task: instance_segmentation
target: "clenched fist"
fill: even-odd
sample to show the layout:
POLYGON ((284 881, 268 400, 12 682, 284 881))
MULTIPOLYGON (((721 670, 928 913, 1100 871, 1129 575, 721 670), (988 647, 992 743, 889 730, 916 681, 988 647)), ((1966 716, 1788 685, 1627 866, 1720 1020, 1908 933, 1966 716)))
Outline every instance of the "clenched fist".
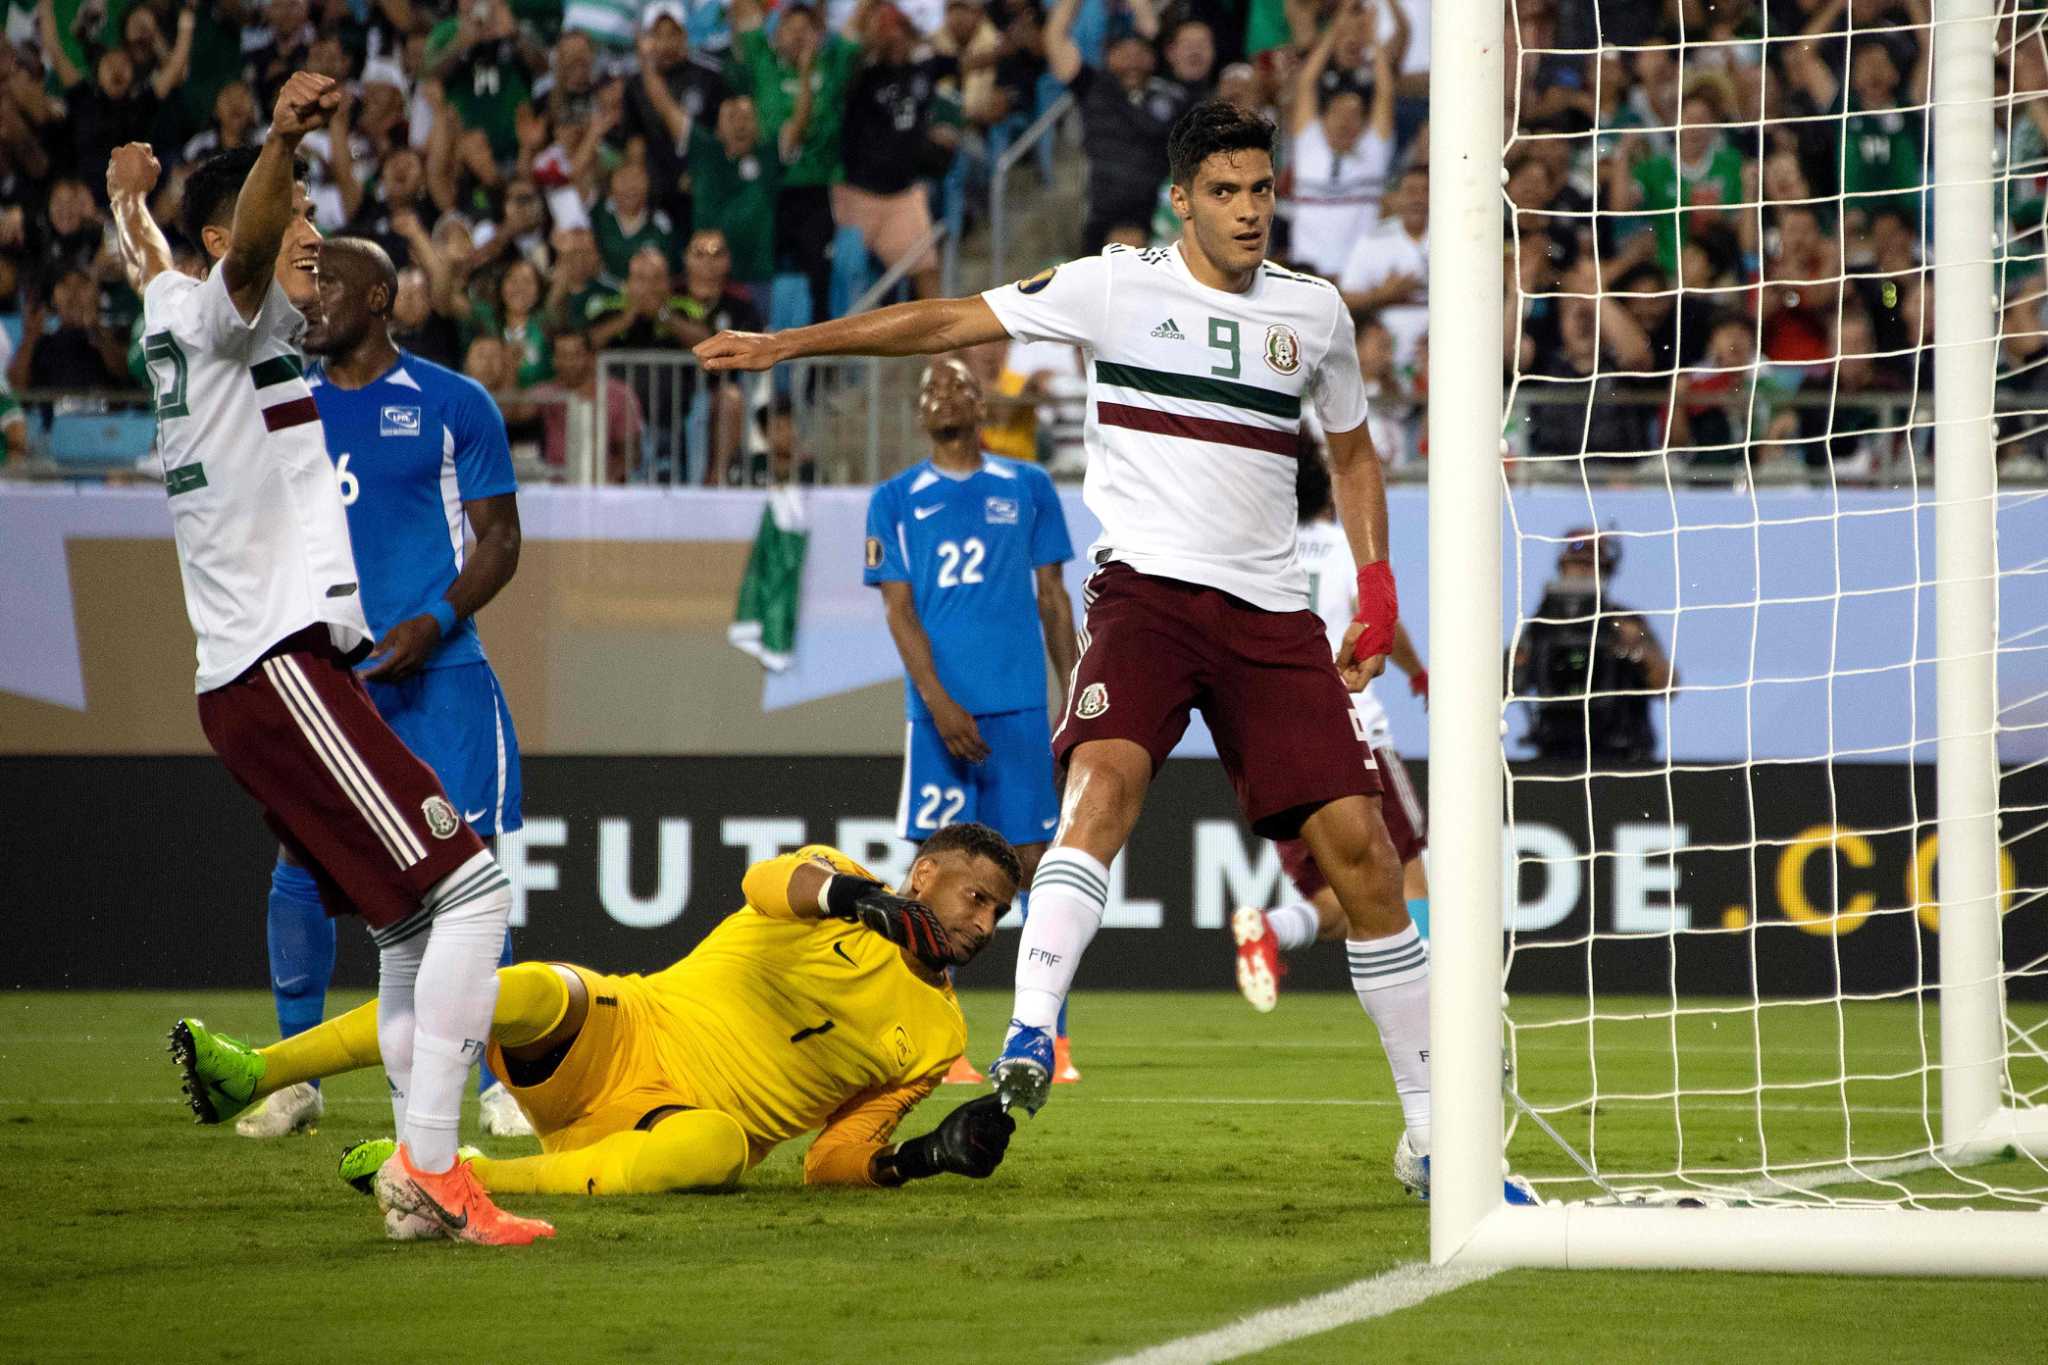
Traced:
POLYGON ((107 173, 107 182, 110 199, 128 196, 146 196, 154 190, 160 174, 160 165, 148 143, 134 142, 118 147, 113 151, 107 173))
POLYGON ((271 124, 273 133, 291 139, 298 139, 326 125, 341 101, 341 90, 331 78, 301 70, 292 74, 278 95, 271 124))

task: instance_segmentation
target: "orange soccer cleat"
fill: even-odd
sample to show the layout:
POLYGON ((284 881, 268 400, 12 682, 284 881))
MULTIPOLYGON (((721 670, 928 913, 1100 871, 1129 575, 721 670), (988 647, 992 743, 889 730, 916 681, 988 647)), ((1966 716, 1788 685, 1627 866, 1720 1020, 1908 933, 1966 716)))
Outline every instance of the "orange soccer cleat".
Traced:
POLYGON ((1058 1036, 1055 1042, 1054 1068, 1052 1082, 1056 1084, 1077 1082, 1081 1080, 1081 1074, 1073 1063, 1069 1038, 1065 1036, 1058 1036))
MULTIPOLYGON (((514 1216, 496 1207, 478 1181, 468 1161, 458 1158, 447 1171, 433 1174, 422 1172, 413 1166, 403 1143, 376 1173, 375 1190, 381 1206, 409 1217, 409 1225, 432 1219, 448 1239, 480 1245, 519 1246, 556 1235, 552 1225, 542 1220, 514 1216)), ((399 1240, 419 1240, 419 1232, 400 1238, 394 1229, 391 1234, 399 1240)))
POLYGON ((963 1053, 955 1058, 948 1072, 942 1080, 942 1084, 980 1084, 986 1082, 986 1077, 974 1068, 963 1053))

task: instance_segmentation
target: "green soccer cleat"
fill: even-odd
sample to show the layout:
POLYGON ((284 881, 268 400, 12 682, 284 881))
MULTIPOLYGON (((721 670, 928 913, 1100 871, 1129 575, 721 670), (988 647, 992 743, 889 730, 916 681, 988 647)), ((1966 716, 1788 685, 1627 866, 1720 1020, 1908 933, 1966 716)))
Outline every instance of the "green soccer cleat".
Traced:
POLYGON ((237 1040, 211 1032, 197 1017, 178 1020, 169 1032, 169 1052, 182 1071, 182 1089, 198 1123, 218 1124, 235 1117, 253 1103, 268 1065, 256 1050, 237 1040))
POLYGON ((338 1169, 340 1178, 358 1193, 367 1196, 374 1195, 374 1182, 377 1170, 396 1153, 397 1140, 388 1136, 356 1141, 345 1148, 340 1158, 338 1169))
MULTIPOLYGON (((378 1171, 396 1152, 398 1144, 395 1138, 380 1137, 355 1142, 345 1148, 340 1158, 338 1170, 341 1179, 360 1194, 368 1196, 375 1194, 374 1182, 378 1171)), ((482 1149, 466 1145, 458 1148, 457 1157, 459 1161, 468 1161, 484 1155, 482 1149)))

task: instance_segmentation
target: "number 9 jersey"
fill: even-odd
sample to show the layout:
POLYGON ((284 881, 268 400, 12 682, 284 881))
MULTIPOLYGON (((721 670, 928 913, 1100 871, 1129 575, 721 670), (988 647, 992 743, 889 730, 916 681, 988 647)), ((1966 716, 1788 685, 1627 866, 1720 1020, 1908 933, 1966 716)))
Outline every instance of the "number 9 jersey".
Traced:
MULTIPOLYGON (((977 716, 1045 708, 1047 686, 1044 644, 1038 613, 1034 571, 1038 566, 1062 563, 1073 557, 1064 513, 1049 477, 1038 467, 985 455, 980 469, 964 477, 947 476, 927 460, 877 487, 870 499, 863 582, 870 587, 893 581, 910 583, 917 615, 930 641, 935 667, 946 692, 966 711, 977 716)), ((929 710, 914 686, 906 682, 907 712, 912 721, 929 719, 929 710)))

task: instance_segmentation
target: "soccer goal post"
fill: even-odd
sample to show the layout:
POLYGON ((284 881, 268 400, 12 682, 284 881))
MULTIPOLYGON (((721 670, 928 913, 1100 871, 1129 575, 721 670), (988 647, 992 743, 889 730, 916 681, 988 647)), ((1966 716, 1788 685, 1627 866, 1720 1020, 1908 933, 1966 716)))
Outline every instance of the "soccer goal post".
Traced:
POLYGON ((1645 4, 1680 25, 1610 37, 1598 31, 1608 5, 1547 6, 1526 23, 1515 0, 1433 0, 1430 153, 1428 647, 1433 968, 1432 1260, 1474 1265, 2048 1276, 2048 366, 2041 307, 2048 202, 2048 40, 2042 7, 2022 0, 1824 4, 1832 29, 1778 34, 1771 20, 1792 6, 1645 4), (1623 619, 1653 636, 1676 672, 1646 683, 1641 673, 1602 673, 1602 634, 1623 619), (1578 674, 1529 677, 1513 663, 1546 631, 1582 629, 1578 674), (1646 703, 1658 727, 1650 755, 1620 755, 1604 746, 1614 701, 1646 703), (1577 752, 1530 758, 1540 706, 1577 708, 1577 752), (1553 564, 1590 540, 1598 570, 1569 610, 1549 584, 1553 564), (1543 99, 1529 68, 1584 76, 1574 100, 1543 99), (1501 1186, 1510 1165, 1544 1202, 1510 1207, 1501 1186), (1750 16, 1750 25, 1682 27, 1705 12, 1750 16), (1584 12, 1589 35, 1563 31, 1559 8, 1584 12))

